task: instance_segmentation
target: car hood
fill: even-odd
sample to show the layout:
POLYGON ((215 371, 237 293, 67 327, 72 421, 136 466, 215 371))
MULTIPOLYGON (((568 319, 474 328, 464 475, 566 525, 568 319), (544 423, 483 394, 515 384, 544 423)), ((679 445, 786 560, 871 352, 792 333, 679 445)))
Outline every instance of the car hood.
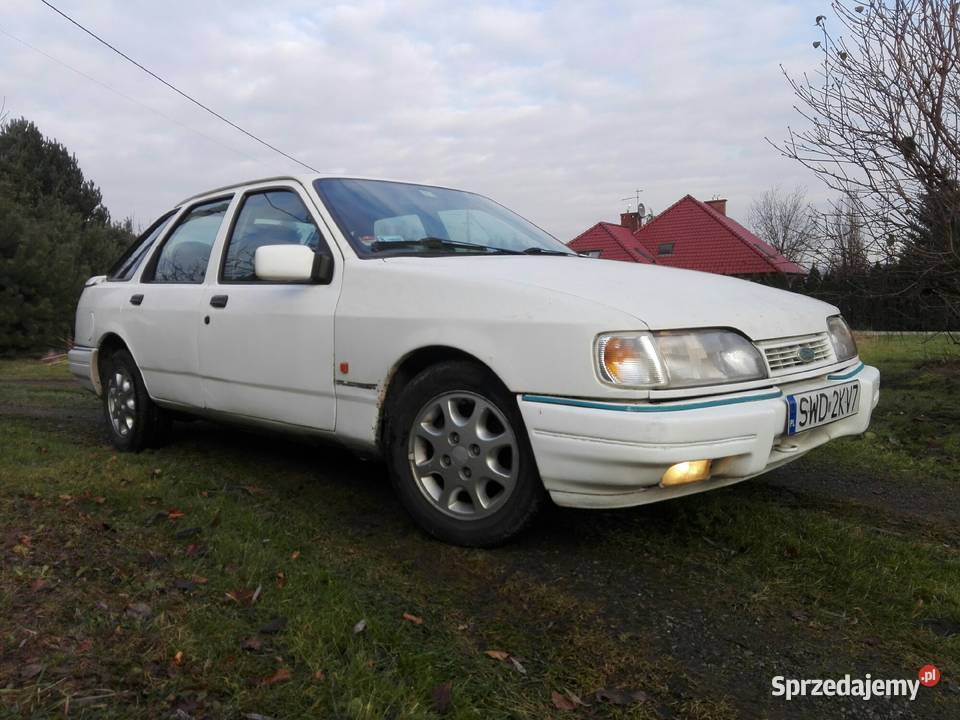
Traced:
MULTIPOLYGON (((445 279, 475 282, 483 279, 495 284, 519 284, 574 296, 633 315, 651 330, 714 327, 734 327, 754 341, 826 331, 825 318, 839 312, 834 306, 805 296, 726 276, 659 266, 579 257, 537 256, 472 256, 404 257, 384 259, 388 263, 416 264, 418 270, 442 275, 445 279)), ((611 326, 610 330, 625 330, 629 328, 611 326)))

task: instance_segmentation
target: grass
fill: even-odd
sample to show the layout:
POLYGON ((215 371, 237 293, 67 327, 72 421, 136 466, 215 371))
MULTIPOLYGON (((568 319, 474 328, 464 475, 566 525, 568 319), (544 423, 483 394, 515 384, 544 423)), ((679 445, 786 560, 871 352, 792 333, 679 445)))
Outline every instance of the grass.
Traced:
POLYGON ((881 403, 874 415, 870 431, 859 439, 830 445, 818 453, 820 460, 850 467, 867 468, 909 480, 918 476, 955 483, 960 477, 960 346, 943 335, 926 338, 886 335, 861 337, 858 341, 863 359, 881 368, 881 403))
MULTIPOLYGON (((60 382, 65 366, 3 360, 0 373, 0 715, 126 718, 167 716, 236 717, 249 712, 269 717, 403 718, 688 717, 702 720, 768 715, 769 672, 754 686, 741 687, 740 670, 763 658, 781 665, 792 652, 808 678, 862 667, 878 676, 912 676, 918 666, 934 661, 949 679, 960 669, 960 537, 950 527, 916 525, 862 506, 791 497, 758 481, 677 502, 614 513, 553 511, 526 537, 499 551, 462 550, 424 539, 399 510, 378 466, 360 463, 338 450, 198 425, 179 425, 174 445, 136 455, 117 454, 103 441, 92 396, 60 382), (750 654, 731 646, 716 669, 700 659, 711 651, 695 637, 667 638, 670 621, 682 628, 739 635, 750 654), (599 688, 641 689, 647 699, 620 706, 593 698, 599 688), (558 710, 551 695, 570 691, 591 704, 572 711, 558 710), (507 652, 514 660, 490 658, 489 649, 507 652)), ((898 339, 861 339, 862 355, 883 372, 883 398, 870 437, 840 441, 811 456, 809 468, 828 462, 906 482, 922 482, 935 466, 947 492, 957 492, 957 383, 947 370, 956 360, 951 347, 898 339), (935 461, 928 458, 929 442, 943 443, 935 461)), ((956 695, 936 694, 932 716, 957 713, 956 695)))

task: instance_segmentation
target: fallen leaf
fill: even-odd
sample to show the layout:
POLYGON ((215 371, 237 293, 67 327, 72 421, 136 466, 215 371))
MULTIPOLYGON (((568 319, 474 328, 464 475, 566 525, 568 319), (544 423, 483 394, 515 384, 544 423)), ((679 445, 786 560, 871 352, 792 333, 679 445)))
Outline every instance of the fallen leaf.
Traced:
POLYGON ((568 689, 564 689, 564 692, 568 699, 569 699, 577 705, 588 707, 590 705, 583 701, 579 696, 568 689))
POLYGON ((105 503, 106 502, 106 498, 102 496, 97 496, 93 498, 93 501, 97 504, 101 505, 105 503))
POLYGON ((75 651, 79 654, 82 654, 87 652, 92 649, 93 645, 93 640, 88 638, 82 641, 75 651))
POLYGON ((324 670, 317 670, 313 675, 313 679, 318 682, 324 681, 326 677, 324 670))
POLYGON ((226 598, 242 606, 249 606, 255 603, 256 596, 259 594, 254 591, 249 589, 241 588, 226 593, 226 598))
POLYGON ((200 585, 204 585, 208 583, 208 579, 203 576, 195 575, 190 578, 195 584, 200 585))
POLYGON ((634 690, 619 688, 607 688, 596 691, 595 696, 598 701, 623 706, 647 701, 647 695, 641 690, 634 690))
POLYGON ((295 551, 291 554, 290 559, 295 561, 299 559, 301 555, 301 553, 299 550, 295 551))
POLYGON ((571 711, 576 709, 576 704, 564 694, 557 691, 552 691, 551 696, 551 701, 555 708, 564 711, 571 711))
POLYGON ((291 672, 288 668, 280 667, 273 675, 263 679, 260 684, 268 686, 290 681, 292 678, 291 672))
POLYGON ((445 714, 450 710, 452 703, 452 683, 449 681, 435 687, 432 691, 432 703, 434 711, 441 715, 445 714))
POLYGON ((131 604, 127 607, 126 612, 127 616, 135 617, 139 619, 148 619, 152 613, 150 606, 145 603, 139 602, 131 604))
POLYGON ((288 622, 286 618, 281 616, 276 616, 264 626, 260 628, 259 632, 262 634, 276 634, 284 630, 288 622))
POLYGON ((367 629, 367 621, 364 619, 362 619, 356 623, 353 628, 353 634, 359 634, 363 632, 367 629))
POLYGON ((185 554, 189 557, 197 556, 202 550, 202 546, 198 544, 188 544, 185 550, 185 554))
POLYGON ((191 538, 201 534, 202 533, 202 529, 198 527, 190 527, 179 530, 174 534, 174 538, 180 540, 191 538))
POLYGON ((162 470, 160 468, 156 468, 152 471, 152 475, 156 477, 160 476, 162 474, 162 470))
POLYGON ((262 648, 263 644, 261 640, 255 637, 251 637, 243 641, 241 646, 242 650, 250 652, 259 652, 262 648))
POLYGON ((245 485, 241 487, 250 494, 253 495, 261 495, 266 493, 266 491, 258 486, 250 485, 245 485))
POLYGON ((37 578, 31 585, 31 591, 38 592, 46 590, 50 588, 50 583, 43 578, 37 578))
POLYGON ((510 656, 508 652, 500 650, 488 650, 484 652, 488 656, 496 660, 502 661, 506 661, 510 656))
POLYGON ((277 588, 281 590, 286 587, 287 583, 287 579, 285 574, 282 570, 278 570, 275 575, 277 588))
POLYGON ((30 535, 22 535, 19 539, 19 544, 23 545, 27 547, 32 547, 32 539, 30 535))
POLYGON ((37 663, 30 663, 22 667, 20 671, 20 677, 22 681, 29 681, 35 678, 44 670, 44 665, 37 663))
POLYGON ((407 612, 404 612, 402 616, 404 620, 408 621, 416 625, 423 625, 424 622, 423 618, 420 617, 407 612))
POLYGON ((184 655, 183 651, 177 651, 174 656, 173 661, 174 665, 181 666, 184 661, 184 655))
POLYGON ((509 659, 512 663, 515 669, 522 674, 526 674, 526 671, 524 667, 516 657, 511 656, 509 659))
POLYGON ((167 511, 167 518, 172 521, 175 521, 185 517, 185 513, 178 509, 174 508, 167 511))

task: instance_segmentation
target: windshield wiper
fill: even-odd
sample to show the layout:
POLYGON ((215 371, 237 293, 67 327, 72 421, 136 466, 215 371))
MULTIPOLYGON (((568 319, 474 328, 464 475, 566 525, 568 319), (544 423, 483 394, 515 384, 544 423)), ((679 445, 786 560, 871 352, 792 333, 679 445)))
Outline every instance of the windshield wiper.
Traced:
POLYGON ((535 246, 527 248, 522 251, 523 254, 554 255, 561 256, 569 256, 575 254, 573 253, 565 252, 557 250, 551 250, 535 246))
POLYGON ((370 245, 370 249, 375 252, 393 249, 406 249, 422 247, 428 250, 472 250, 482 252, 486 254, 522 254, 519 251, 471 243, 453 241, 448 239, 430 236, 426 236, 415 240, 376 241, 370 245))

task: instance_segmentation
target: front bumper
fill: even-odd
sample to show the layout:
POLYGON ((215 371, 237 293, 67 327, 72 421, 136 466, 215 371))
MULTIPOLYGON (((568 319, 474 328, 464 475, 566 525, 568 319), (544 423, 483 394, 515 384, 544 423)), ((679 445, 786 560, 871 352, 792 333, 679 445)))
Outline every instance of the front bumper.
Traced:
POLYGON ((778 467, 835 438, 865 433, 879 398, 879 371, 862 364, 852 370, 762 390, 696 400, 658 403, 616 403, 534 395, 520 395, 519 404, 545 488, 558 505, 587 508, 610 508, 640 505, 704 491, 736 483, 778 467), (855 378, 862 384, 858 412, 853 416, 791 436, 786 435, 786 395, 849 381, 855 378), (671 465, 689 460, 714 460, 712 477, 705 481, 670 487, 660 487, 661 476, 671 465))
POLYGON ((76 346, 68 351, 68 362, 71 373, 83 386, 99 395, 101 394, 101 386, 97 361, 99 351, 95 348, 80 346, 76 346))

